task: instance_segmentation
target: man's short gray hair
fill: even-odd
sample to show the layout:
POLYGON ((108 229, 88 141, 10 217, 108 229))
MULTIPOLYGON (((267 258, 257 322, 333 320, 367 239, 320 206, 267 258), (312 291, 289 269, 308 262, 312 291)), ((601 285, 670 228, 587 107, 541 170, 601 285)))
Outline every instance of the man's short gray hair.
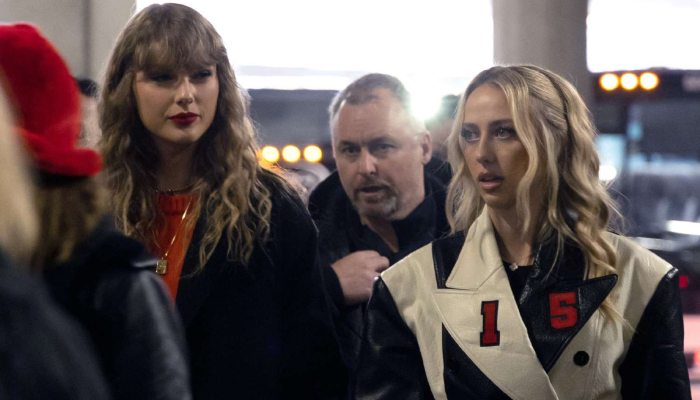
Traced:
POLYGON ((418 130, 416 133, 422 133, 425 129, 424 122, 415 116, 411 106, 411 95, 402 82, 397 78, 391 75, 376 73, 372 73, 363 76, 357 79, 340 92, 336 94, 329 107, 329 112, 331 124, 339 111, 340 107, 345 103, 352 105, 360 105, 368 103, 378 98, 373 92, 377 89, 381 88, 388 89, 395 97, 398 101, 411 122, 418 130))

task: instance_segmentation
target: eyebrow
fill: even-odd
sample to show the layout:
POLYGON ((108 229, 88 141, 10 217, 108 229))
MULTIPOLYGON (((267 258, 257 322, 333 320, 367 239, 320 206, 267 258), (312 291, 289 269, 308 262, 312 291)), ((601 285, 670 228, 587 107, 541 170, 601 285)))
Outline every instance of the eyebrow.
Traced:
MULTIPOLYGON (((501 120, 496 120, 489 123, 489 127, 497 126, 505 124, 514 124, 514 123, 513 119, 499 119, 501 120)), ((476 124, 470 123, 462 123, 462 128, 464 128, 472 126, 476 126, 476 124)))
POLYGON ((338 143, 338 146, 358 146, 358 144, 354 142, 348 141, 343 140, 338 143))
MULTIPOLYGON (((396 142, 396 139, 388 135, 382 135, 382 136, 375 138, 372 139, 365 144, 363 145, 371 145, 384 142, 396 142)), ((349 146, 347 145, 356 146, 362 146, 363 144, 351 141, 343 140, 338 143, 339 146, 349 146)))

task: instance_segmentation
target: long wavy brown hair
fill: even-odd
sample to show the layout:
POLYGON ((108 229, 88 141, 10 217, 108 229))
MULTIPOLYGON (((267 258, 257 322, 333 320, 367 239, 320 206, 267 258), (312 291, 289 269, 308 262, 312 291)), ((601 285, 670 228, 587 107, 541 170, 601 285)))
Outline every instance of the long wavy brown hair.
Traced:
MULTIPOLYGON (((265 241, 269 238, 272 201, 268 182, 286 189, 290 189, 282 177, 261 167, 258 162, 258 149, 254 129, 248 114, 248 99, 243 90, 239 88, 222 39, 208 20, 193 9, 179 4, 153 4, 135 15, 120 34, 108 64, 100 105, 100 125, 103 132, 102 147, 108 186, 111 191, 112 209, 117 225, 125 234, 146 242, 154 242, 156 225, 162 220, 152 188, 157 187, 156 173, 160 160, 152 139, 139 117, 133 86, 136 73, 156 67, 193 68, 215 65, 219 83, 219 95, 214 121, 198 142, 193 158, 194 192, 201 199, 193 204, 193 215, 206 215, 207 222, 199 249, 198 271, 203 268, 223 234, 227 238, 229 258, 247 264, 257 240, 265 241)), ((194 220, 188 219, 191 228, 194 220)))
MULTIPOLYGON (((497 66, 481 72, 471 82, 462 96, 453 128, 448 140, 448 156, 454 175, 448 190, 447 213, 453 232, 468 230, 484 208, 484 202, 468 170, 459 133, 464 117, 464 105, 469 96, 480 86, 488 84, 503 91, 510 107, 516 132, 529 157, 528 167, 518 187, 516 206, 525 233, 531 224, 536 224, 535 243, 542 243, 554 237, 560 251, 566 239, 573 241, 583 251, 588 276, 596 277, 617 272, 617 255, 605 232, 616 229, 622 220, 615 203, 599 179, 599 158, 595 145, 596 132, 590 112, 573 86, 564 79, 548 70, 530 65, 497 66), (533 216, 529 207, 533 183, 539 175, 544 177, 544 212, 542 216, 533 216)), ((603 313, 618 317, 609 298, 603 304, 603 313)))

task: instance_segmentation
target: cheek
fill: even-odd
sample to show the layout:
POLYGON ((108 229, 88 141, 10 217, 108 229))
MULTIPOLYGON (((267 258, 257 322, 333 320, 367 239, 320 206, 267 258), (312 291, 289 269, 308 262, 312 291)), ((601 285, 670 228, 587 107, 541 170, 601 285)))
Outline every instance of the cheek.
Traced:
POLYGON ((164 96, 155 91, 147 89, 137 88, 135 94, 138 111, 143 121, 149 120, 155 118, 155 116, 163 106, 162 105, 164 96))
POLYGON ((468 169, 467 173, 471 175, 471 171, 476 167, 477 161, 476 163, 476 158, 472 151, 467 147, 463 147, 462 153, 464 157, 464 158, 467 170, 468 169))

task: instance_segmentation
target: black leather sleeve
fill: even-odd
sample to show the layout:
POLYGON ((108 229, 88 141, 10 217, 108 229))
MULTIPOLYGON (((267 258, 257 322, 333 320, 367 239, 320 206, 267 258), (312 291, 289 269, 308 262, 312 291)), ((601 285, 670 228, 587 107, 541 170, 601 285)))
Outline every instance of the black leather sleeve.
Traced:
POLYGON ((622 382, 621 392, 623 399, 691 399, 688 371, 683 352, 684 329, 680 301, 678 270, 672 269, 661 281, 645 310, 637 327, 626 357, 619 369, 622 382))
POLYGON ((352 385, 351 394, 352 399, 378 400, 383 399, 393 400, 398 399, 406 400, 433 399, 426 376, 417 340, 402 318, 390 293, 383 280, 379 278, 375 283, 373 293, 368 306, 358 368, 352 385))
POLYGON ((179 318, 160 278, 150 271, 135 270, 128 274, 120 273, 116 274, 109 279, 105 278, 99 287, 98 300, 102 300, 101 311, 102 315, 108 316, 110 323, 104 334, 108 339, 100 342, 108 348, 103 349, 106 373, 115 398, 132 399, 185 400, 190 399, 189 375, 184 336, 179 318))

